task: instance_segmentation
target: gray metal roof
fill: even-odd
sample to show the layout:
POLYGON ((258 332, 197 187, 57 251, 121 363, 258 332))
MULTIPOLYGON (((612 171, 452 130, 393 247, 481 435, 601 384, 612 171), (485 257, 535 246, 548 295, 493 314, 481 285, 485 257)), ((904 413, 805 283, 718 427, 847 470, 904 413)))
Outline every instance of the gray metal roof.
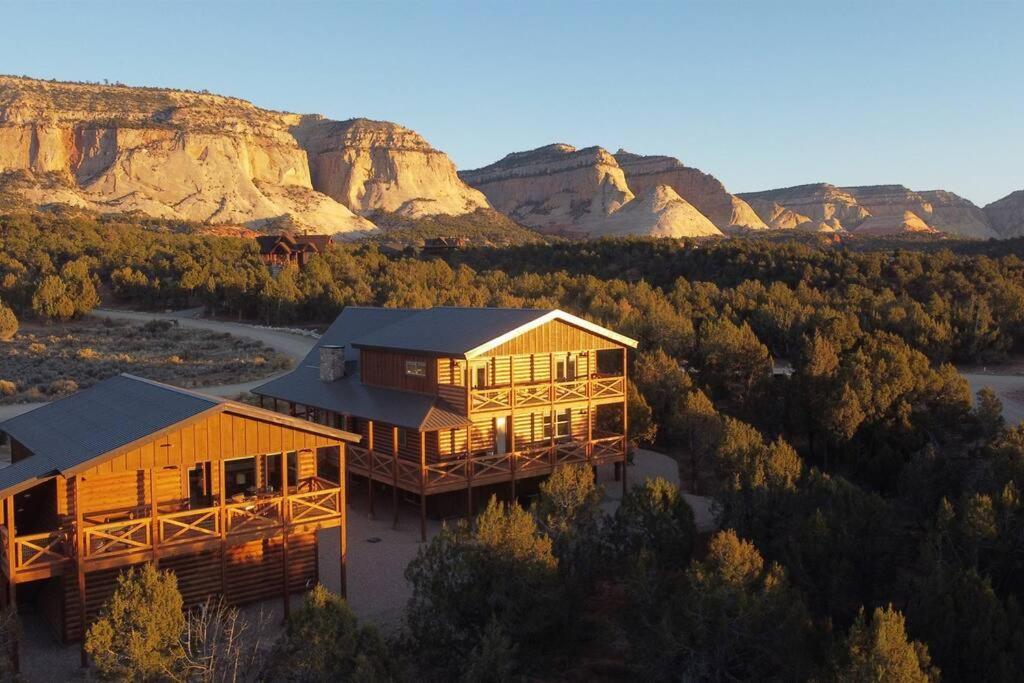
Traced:
POLYGON ((349 415, 414 429, 430 431, 466 426, 471 422, 442 400, 430 395, 365 385, 360 381, 357 364, 347 363, 350 374, 331 383, 319 380, 318 362, 305 362, 288 374, 270 381, 252 390, 256 394, 349 415))
POLYGON ((350 306, 345 308, 321 337, 317 344, 300 365, 319 364, 319 347, 323 345, 346 346, 346 358, 350 360, 358 360, 358 350, 351 347, 352 340, 375 332, 379 329, 400 321, 421 311, 421 309, 379 308, 350 306))
POLYGON ((462 355, 490 341, 550 314, 552 310, 528 309, 436 307, 407 313, 389 324, 351 338, 351 344, 364 347, 380 347, 446 355, 462 355))
POLYGON ((44 405, 0 423, 0 429, 31 451, 31 455, 0 470, 0 491, 9 496, 11 489, 22 490, 49 476, 71 473, 94 459, 213 409, 235 411, 255 418, 292 424, 297 428, 329 434, 347 441, 359 441, 359 436, 299 419, 122 373, 60 400, 44 405))
POLYGON ((222 400, 121 373, 68 397, 45 405, 0 423, 0 431, 5 432, 29 449, 35 457, 47 460, 54 470, 62 472, 205 411, 219 404, 222 400))

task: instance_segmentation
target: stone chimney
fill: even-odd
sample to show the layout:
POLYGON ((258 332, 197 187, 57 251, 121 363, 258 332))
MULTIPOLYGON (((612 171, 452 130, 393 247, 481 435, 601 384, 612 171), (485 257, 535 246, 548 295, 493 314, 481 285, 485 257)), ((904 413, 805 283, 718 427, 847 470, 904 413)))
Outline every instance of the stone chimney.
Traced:
POLYGON ((329 382, 335 381, 345 376, 345 347, 336 345, 324 345, 320 347, 319 368, 320 381, 329 382))

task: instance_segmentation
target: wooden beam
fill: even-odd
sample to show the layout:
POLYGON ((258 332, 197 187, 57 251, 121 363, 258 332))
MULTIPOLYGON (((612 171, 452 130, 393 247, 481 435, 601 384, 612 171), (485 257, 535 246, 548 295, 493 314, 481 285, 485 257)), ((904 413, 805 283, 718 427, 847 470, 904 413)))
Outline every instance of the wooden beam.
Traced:
MULTIPOLYGON (((281 473, 282 511, 283 526, 282 531, 282 567, 283 573, 282 584, 283 612, 285 621, 289 619, 290 613, 289 568, 289 532, 290 520, 288 495, 289 491, 288 464, 288 452, 282 452, 281 473)), ((299 459, 300 453, 296 449, 295 453, 297 473, 299 468, 299 459)))
POLYGON ((419 433, 420 437, 420 515, 421 539, 424 543, 427 539, 426 526, 426 434, 422 429, 419 433))
POLYGON ((622 465, 621 469, 622 475, 622 495, 625 496, 628 491, 627 476, 627 455, 629 446, 628 433, 628 349, 623 346, 622 353, 623 397, 622 408, 623 412, 622 421, 623 443, 622 465))
POLYGON ((227 526, 228 522, 226 504, 226 488, 225 483, 226 471, 225 462, 222 458, 217 461, 218 471, 218 493, 219 509, 218 514, 220 522, 220 567, 221 591, 223 595, 228 596, 227 585, 227 559, 226 555, 227 539, 227 526))
POLYGON ((397 529, 399 521, 399 495, 398 490, 399 468, 399 445, 398 441, 399 429, 397 426, 392 426, 392 447, 393 463, 392 462, 393 487, 392 495, 393 501, 393 528, 397 529))
POLYGON ((345 442, 338 442, 339 462, 339 480, 340 492, 339 511, 343 515, 339 526, 340 542, 340 593, 343 597, 347 597, 347 490, 347 479, 344 474, 346 470, 346 446, 345 442))
POLYGON ((466 467, 467 489, 467 520, 471 519, 473 511, 473 502, 472 479, 474 463, 472 455, 471 438, 472 440, 472 425, 466 426, 466 467))
MULTIPOLYGON (((7 534, 7 607, 15 614, 17 613, 16 592, 16 569, 15 554, 17 549, 14 513, 14 495, 4 498, 5 521, 7 534)), ((15 673, 20 672, 20 643, 15 628, 11 633, 10 654, 12 667, 15 673)))
POLYGON ((373 420, 367 420, 368 435, 367 444, 368 452, 367 456, 368 462, 368 473, 367 477, 368 495, 369 517, 372 521, 375 517, 373 493, 374 483, 373 477, 374 469, 374 424, 373 420))
POLYGON ((152 561, 155 567, 159 569, 159 520, 157 498, 156 480, 158 469, 154 467, 149 469, 149 494, 150 502, 152 561))
POLYGON ((85 568, 84 564, 87 550, 84 546, 84 502, 81 483, 82 477, 79 473, 74 478, 73 492, 75 505, 75 533, 76 537, 75 550, 77 588, 79 604, 80 632, 80 664, 82 668, 88 667, 88 656, 85 649, 87 622, 87 589, 85 568))

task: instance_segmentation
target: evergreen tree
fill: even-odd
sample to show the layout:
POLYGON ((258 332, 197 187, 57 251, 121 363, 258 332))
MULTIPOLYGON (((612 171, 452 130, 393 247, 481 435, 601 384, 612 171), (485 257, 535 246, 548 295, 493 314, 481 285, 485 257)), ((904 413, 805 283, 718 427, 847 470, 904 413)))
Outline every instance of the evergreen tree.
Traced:
POLYGON ((906 634, 904 616, 890 605, 885 608, 876 608, 869 622, 862 608, 847 636, 845 651, 836 675, 840 681, 855 683, 926 683, 939 680, 939 673, 931 664, 927 647, 918 641, 910 641, 906 634))

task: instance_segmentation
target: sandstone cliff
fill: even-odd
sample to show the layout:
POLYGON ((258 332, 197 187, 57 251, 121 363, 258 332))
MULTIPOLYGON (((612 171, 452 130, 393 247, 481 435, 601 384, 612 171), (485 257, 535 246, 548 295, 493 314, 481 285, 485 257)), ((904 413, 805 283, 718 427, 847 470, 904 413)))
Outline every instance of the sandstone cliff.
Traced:
POLYGON ((554 144, 529 151, 513 153, 486 167, 459 172, 460 177, 471 186, 481 191, 495 208, 523 224, 550 233, 590 233, 599 231, 601 222, 635 197, 626 184, 625 176, 612 155, 602 148, 594 147, 578 150, 570 145, 554 144))
POLYGON ((433 148, 416 132, 391 123, 360 119, 338 122, 315 116, 302 117, 290 130, 308 154, 314 187, 361 215, 381 211, 415 218, 438 214, 459 215, 490 207, 482 193, 467 186, 459 179, 454 165, 445 154, 433 148))
POLYGON ((590 235, 594 237, 605 236, 638 235, 678 238, 682 237, 721 236, 721 232, 715 224, 668 186, 659 185, 642 189, 635 198, 610 215, 590 235))
POLYGON ((859 205, 855 197, 842 189, 826 183, 819 183, 752 193, 741 193, 738 197, 763 207, 773 203, 778 204, 817 223, 830 224, 839 229, 858 224, 869 216, 868 212, 859 205))
POLYGON ((484 197, 458 180, 452 162, 414 132, 394 124, 360 120, 340 122, 261 109, 244 100, 208 94, 161 89, 50 82, 0 76, 0 180, 17 174, 19 193, 34 204, 67 203, 103 212, 140 211, 154 216, 257 227, 286 218, 302 229, 327 234, 358 234, 376 228, 364 215, 378 210, 410 216, 469 213, 488 206, 484 197))
POLYGON ((635 194, 615 157, 600 147, 577 149, 567 144, 553 144, 530 151, 514 153, 484 168, 460 172, 460 177, 484 193, 493 206, 523 224, 545 232, 595 237, 610 235, 643 235, 667 237, 705 236, 721 235, 721 230, 700 211, 667 184, 646 184, 635 194))
POLYGON ((624 173, 631 190, 638 194, 661 185, 669 187, 711 221, 719 229, 763 229, 769 227, 746 202, 730 194, 718 179, 697 169, 685 166, 678 159, 667 156, 642 156, 620 149, 614 156, 624 173))
POLYGON ((902 232, 939 232, 956 236, 985 239, 997 236, 986 213, 969 201, 950 192, 939 190, 917 192, 900 185, 883 185, 842 187, 822 183, 751 193, 740 194, 771 227, 796 227, 803 229, 845 230, 863 234, 890 234, 902 232))
POLYGON ((983 210, 993 229, 1002 238, 1024 237, 1024 190, 1017 190, 1003 198, 985 206, 983 210))

